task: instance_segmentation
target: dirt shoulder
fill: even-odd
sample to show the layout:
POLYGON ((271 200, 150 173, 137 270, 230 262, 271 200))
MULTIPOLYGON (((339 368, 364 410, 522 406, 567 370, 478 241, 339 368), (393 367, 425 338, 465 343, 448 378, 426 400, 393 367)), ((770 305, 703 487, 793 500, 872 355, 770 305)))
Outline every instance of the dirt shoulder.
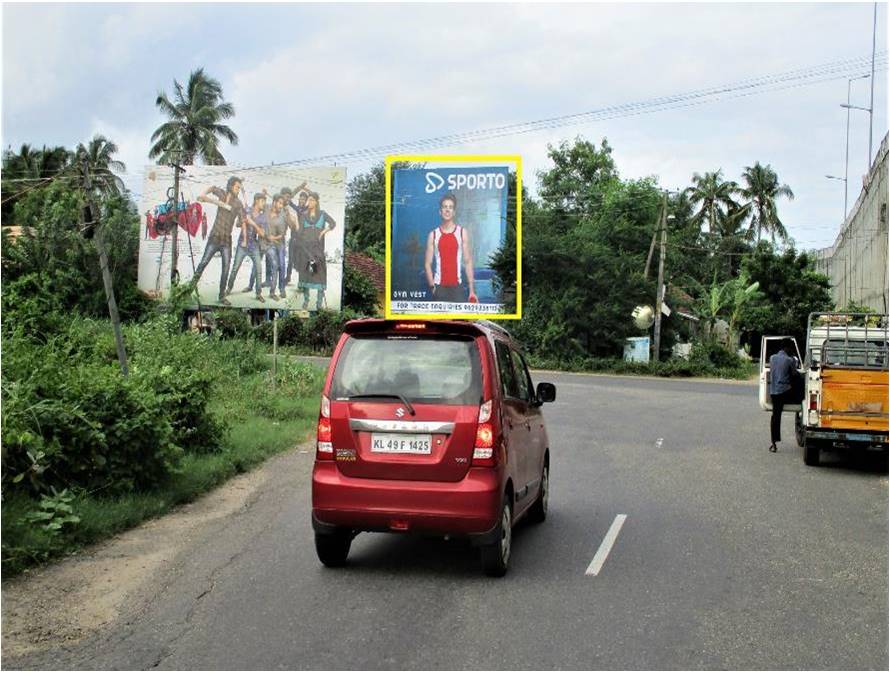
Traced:
POLYGON ((2 584, 2 655, 5 667, 9 659, 28 655, 48 648, 75 643, 114 622, 125 613, 136 612, 154 596, 164 574, 173 567, 177 558, 209 526, 246 508, 268 480, 301 453, 307 453, 309 448, 302 446, 271 458, 254 471, 235 478, 194 502, 183 506, 163 517, 153 520, 55 563, 25 573, 2 584))

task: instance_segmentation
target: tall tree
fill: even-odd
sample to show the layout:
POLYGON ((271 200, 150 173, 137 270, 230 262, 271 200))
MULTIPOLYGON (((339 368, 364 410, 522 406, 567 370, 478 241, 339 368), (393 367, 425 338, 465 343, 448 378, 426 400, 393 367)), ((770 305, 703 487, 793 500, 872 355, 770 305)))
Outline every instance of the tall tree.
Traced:
POLYGON ((88 165, 93 187, 96 192, 106 195, 117 195, 122 193, 124 189, 123 181, 114 172, 123 172, 127 169, 124 163, 112 157, 119 151, 117 145, 101 134, 96 134, 85 146, 83 143, 79 144, 74 153, 74 169, 78 174, 82 174, 84 159, 88 165))
POLYGON ((777 236, 783 241, 788 240, 788 234, 778 215, 777 208, 777 201, 781 196, 793 201, 794 195, 789 186, 780 184, 776 172, 769 166, 755 162, 754 166, 745 167, 743 175, 744 186, 739 191, 745 202, 743 206, 745 216, 749 217, 749 236, 753 239, 756 232, 756 241, 759 243, 764 232, 768 233, 774 243, 777 236))
MULTIPOLYGON (((564 143, 549 149, 553 167, 539 174, 539 189, 543 202, 539 207, 524 202, 522 229, 523 297, 523 320, 511 327, 530 352, 539 357, 566 361, 594 356, 613 356, 621 352, 625 337, 638 333, 630 318, 634 306, 655 295, 654 281, 642 275, 654 225, 660 212, 663 195, 653 180, 621 181, 611 157, 611 149, 604 140, 600 148, 580 138, 572 144, 564 143)), ((495 266, 505 277, 512 261, 502 255, 495 266)))
POLYGON ((540 193, 544 205, 557 213, 578 214, 591 212, 602 206, 602 197, 608 184, 618 180, 618 173, 611 155, 612 149, 605 138, 598 149, 595 144, 578 137, 571 144, 564 140, 557 146, 548 146, 548 156, 555 166, 550 170, 539 173, 540 193))
POLYGON ((768 242, 763 241, 743 260, 742 271, 752 282, 758 281, 760 290, 765 294, 765 301, 746 305, 739 318, 739 324, 742 332, 748 332, 753 354, 758 354, 761 334, 790 335, 798 337, 798 344, 803 343, 809 312, 832 310, 833 306, 830 279, 816 271, 813 258, 808 253, 799 253, 791 246, 778 255, 768 242))
POLYGON ((698 210, 693 216, 693 220, 699 224, 708 222, 708 231, 713 234, 717 232, 719 226, 738 205, 733 197, 739 191, 738 186, 734 181, 723 181, 722 169, 715 172, 706 172, 702 175, 695 173, 692 179, 693 186, 687 189, 690 201, 698 210))
POLYGON ((151 139, 153 143, 148 156, 164 164, 174 160, 190 166, 199 158, 207 165, 225 165, 225 160, 219 148, 221 138, 236 146, 239 138, 230 127, 222 122, 233 117, 235 113, 233 105, 223 99, 222 87, 219 81, 206 75, 202 67, 191 73, 185 88, 175 79, 173 101, 163 92, 159 93, 155 104, 168 119, 152 134, 151 139))

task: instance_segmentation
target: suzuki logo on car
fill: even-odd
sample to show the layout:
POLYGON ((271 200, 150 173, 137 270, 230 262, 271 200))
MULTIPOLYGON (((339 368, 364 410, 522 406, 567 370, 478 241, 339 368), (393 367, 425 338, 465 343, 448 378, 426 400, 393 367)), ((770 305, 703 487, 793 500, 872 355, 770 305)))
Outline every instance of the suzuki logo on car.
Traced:
POLYGON ((395 411, 395 415, 399 418, 401 418, 405 415, 405 411, 404 408, 400 407, 395 411))

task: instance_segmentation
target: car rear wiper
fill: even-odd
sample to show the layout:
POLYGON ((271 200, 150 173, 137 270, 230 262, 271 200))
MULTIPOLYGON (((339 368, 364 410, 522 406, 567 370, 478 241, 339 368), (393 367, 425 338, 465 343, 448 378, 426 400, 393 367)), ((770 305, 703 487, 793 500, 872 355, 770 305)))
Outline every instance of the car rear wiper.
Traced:
POLYGON ((363 394, 351 395, 346 399, 351 400, 365 398, 395 398, 400 400, 405 405, 412 416, 417 415, 413 407, 407 399, 407 398, 400 394, 394 393, 390 393, 378 394, 372 393, 370 394, 363 394))

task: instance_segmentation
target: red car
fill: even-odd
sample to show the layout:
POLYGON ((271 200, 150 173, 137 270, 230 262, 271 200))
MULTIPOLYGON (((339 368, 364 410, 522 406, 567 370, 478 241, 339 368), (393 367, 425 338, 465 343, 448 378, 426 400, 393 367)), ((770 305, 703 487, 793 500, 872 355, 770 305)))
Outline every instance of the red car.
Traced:
POLYGON ((318 557, 327 567, 344 565, 353 539, 361 531, 396 532, 468 537, 480 547, 484 570, 491 576, 504 576, 511 554, 511 527, 524 515, 537 522, 546 519, 549 491, 549 446, 541 405, 555 400, 555 385, 541 382, 535 391, 525 361, 507 331, 488 321, 391 321, 371 319, 348 322, 331 361, 321 400, 312 486, 312 518, 318 557))

